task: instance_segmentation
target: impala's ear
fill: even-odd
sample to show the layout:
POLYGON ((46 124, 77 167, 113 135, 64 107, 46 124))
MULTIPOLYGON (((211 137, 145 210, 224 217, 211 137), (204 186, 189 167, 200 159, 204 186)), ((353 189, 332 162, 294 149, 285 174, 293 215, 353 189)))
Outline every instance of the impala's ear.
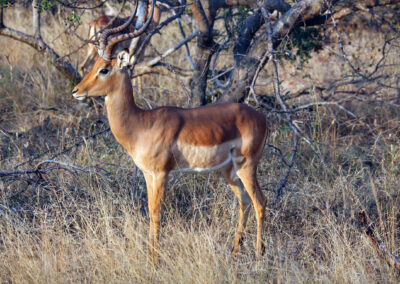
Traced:
POLYGON ((121 69, 129 64, 129 53, 127 49, 123 49, 125 50, 120 51, 117 56, 117 63, 119 68, 121 69))

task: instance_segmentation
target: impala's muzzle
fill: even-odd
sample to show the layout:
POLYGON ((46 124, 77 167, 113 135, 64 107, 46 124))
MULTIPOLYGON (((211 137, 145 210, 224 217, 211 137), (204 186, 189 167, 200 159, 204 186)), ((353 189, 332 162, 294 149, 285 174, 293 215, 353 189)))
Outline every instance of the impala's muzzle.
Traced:
POLYGON ((78 89, 74 89, 72 92, 73 97, 78 100, 83 100, 87 97, 86 96, 85 94, 78 94, 79 89, 78 91, 78 89))

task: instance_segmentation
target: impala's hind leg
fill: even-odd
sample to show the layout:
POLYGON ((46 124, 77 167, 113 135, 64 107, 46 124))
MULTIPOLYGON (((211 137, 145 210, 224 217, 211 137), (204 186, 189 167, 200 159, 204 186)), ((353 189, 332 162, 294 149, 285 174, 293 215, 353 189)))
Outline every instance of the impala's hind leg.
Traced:
POLYGON ((237 198, 239 203, 239 217, 236 236, 235 238, 234 245, 232 253, 235 254, 240 251, 240 246, 242 241, 243 235, 248 217, 250 206, 251 201, 247 193, 244 189, 238 177, 234 168, 233 164, 229 164, 227 167, 223 168, 221 172, 237 198))
POLYGON ((265 198, 262 192, 258 183, 256 169, 257 169, 257 165, 246 163, 239 169, 238 169, 237 173, 244 186, 245 189, 250 197, 255 209, 256 216, 257 222, 257 237, 256 252, 257 256, 261 256, 263 249, 262 239, 263 231, 263 222, 265 211, 265 198))

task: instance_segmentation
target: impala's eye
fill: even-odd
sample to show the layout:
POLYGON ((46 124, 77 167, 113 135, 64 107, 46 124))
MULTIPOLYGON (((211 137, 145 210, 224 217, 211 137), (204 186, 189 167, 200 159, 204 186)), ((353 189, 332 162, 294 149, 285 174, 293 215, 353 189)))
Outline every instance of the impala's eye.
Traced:
POLYGON ((102 69, 98 72, 103 75, 107 75, 109 71, 110 70, 103 68, 105 69, 102 69))

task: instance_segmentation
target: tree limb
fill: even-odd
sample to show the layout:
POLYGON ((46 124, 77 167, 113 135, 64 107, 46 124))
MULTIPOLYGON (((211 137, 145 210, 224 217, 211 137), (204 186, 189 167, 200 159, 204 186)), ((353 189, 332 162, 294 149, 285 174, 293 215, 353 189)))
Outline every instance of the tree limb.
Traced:
POLYGON ((51 63, 55 66, 57 70, 73 82, 77 82, 81 80, 81 76, 73 66, 69 62, 62 60, 59 55, 40 38, 35 37, 7 27, 3 26, 0 30, 0 35, 1 35, 20 41, 29 45, 38 51, 48 56, 51 61, 51 63))
MULTIPOLYGON (((249 88, 261 59, 267 51, 267 47, 265 43, 267 42, 267 33, 262 33, 254 42, 240 62, 235 62, 235 67, 233 73, 233 81, 231 87, 226 90, 220 99, 220 101, 239 101, 249 92, 249 88)), ((287 35, 298 25, 321 14, 327 10, 329 4, 324 0, 302 0, 293 5, 285 14, 274 23, 273 27, 272 38, 273 48, 276 49, 287 35)), ((330 4, 334 4, 338 0, 332 0, 330 4)), ((263 62, 263 66, 269 61, 263 62)))
POLYGON ((171 54, 180 48, 195 37, 199 34, 199 31, 195 31, 193 34, 187 37, 178 43, 173 47, 169 49, 162 54, 146 62, 144 62, 139 66, 143 67, 149 67, 153 66, 158 63, 163 59, 171 54))

